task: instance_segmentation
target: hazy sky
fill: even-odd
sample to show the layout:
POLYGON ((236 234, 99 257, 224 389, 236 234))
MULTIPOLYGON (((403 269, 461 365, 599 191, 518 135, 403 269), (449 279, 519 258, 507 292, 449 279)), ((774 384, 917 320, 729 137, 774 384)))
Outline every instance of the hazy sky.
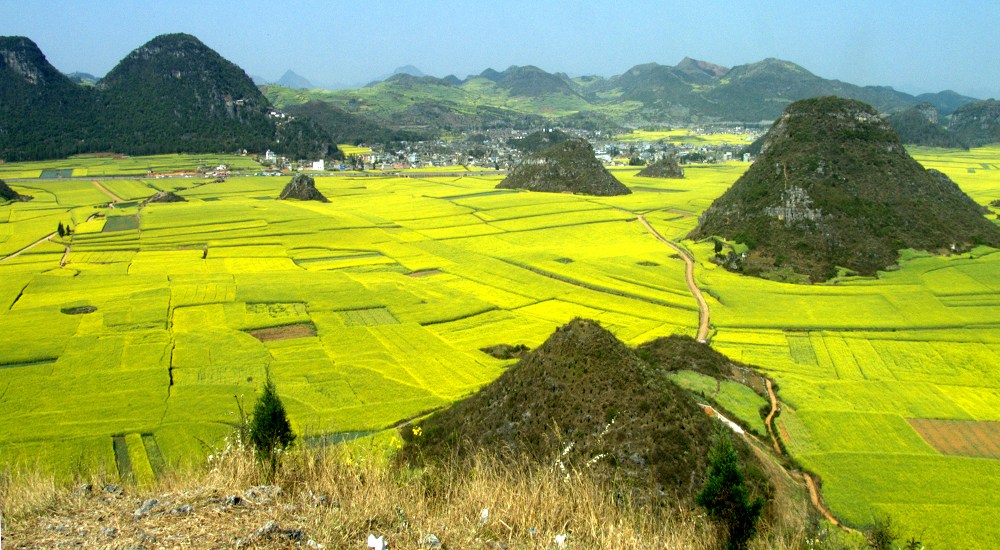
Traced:
POLYGON ((817 75, 863 85, 887 85, 911 93, 949 89, 979 98, 1000 97, 1000 2, 899 0, 841 1, 663 1, 649 0, 609 1, 536 0, 530 1, 296 1, 137 0, 1 0, 0 35, 26 35, 37 43, 53 65, 64 72, 82 71, 102 76, 127 54, 160 33, 189 32, 252 75, 276 80, 289 68, 318 84, 365 82, 409 63, 434 76, 477 74, 489 66, 500 71, 511 65, 536 65, 548 71, 612 76, 641 63, 677 64, 685 55, 730 67, 774 57, 796 62, 817 75))

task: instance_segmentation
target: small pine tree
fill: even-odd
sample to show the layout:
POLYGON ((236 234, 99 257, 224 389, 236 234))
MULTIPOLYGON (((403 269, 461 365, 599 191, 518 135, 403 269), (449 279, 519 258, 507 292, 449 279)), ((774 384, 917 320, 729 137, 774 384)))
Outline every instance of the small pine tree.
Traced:
POLYGON ((739 457, 728 434, 720 428, 715 434, 715 442, 709 454, 708 476, 704 487, 697 497, 698 504, 706 508, 710 517, 723 525, 727 532, 727 548, 734 550, 745 548, 756 531, 756 523, 763 509, 764 499, 760 497, 750 500, 742 473, 739 466, 739 457))
POLYGON ((57 229, 57 234, 58 234, 60 238, 62 238, 66 236, 65 228, 61 222, 59 222, 57 229))
POLYGON ((278 396, 273 382, 268 378, 262 392, 255 405, 249 428, 249 437, 258 458, 264 466, 268 467, 269 476, 273 476, 276 471, 280 452, 288 448, 295 439, 295 435, 291 428, 283 404, 278 396))

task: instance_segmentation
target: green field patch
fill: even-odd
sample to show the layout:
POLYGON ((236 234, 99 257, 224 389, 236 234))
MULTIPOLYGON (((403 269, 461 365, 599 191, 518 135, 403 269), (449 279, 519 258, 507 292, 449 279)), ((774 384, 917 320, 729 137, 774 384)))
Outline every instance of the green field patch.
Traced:
POLYGON ((140 223, 137 215, 131 215, 127 216, 111 216, 106 219, 102 231, 104 233, 123 231, 129 231, 138 229, 140 223))
POLYGON ((123 482, 129 482, 134 481, 133 470, 129 451, 125 436, 121 435, 112 437, 112 441, 119 480, 123 482))
POLYGON ((41 367, 46 366, 51 367, 57 360, 57 358, 52 358, 48 359, 45 359, 33 361, 8 363, 0 363, 0 369, 28 367, 41 367))
POLYGON ((96 306, 88 305, 77 306, 65 307, 60 309, 61 313, 68 315, 83 315, 92 313, 96 312, 98 308, 96 306))
POLYGON ((73 169, 43 169, 38 177, 41 179, 48 179, 67 178, 72 177, 73 173, 73 169))
POLYGON ((340 314, 346 326, 376 326, 398 324, 398 319, 385 307, 373 308, 339 311, 340 314))
POLYGON ((316 337, 316 327, 311 323, 304 323, 300 324, 296 324, 250 330, 247 332, 262 342, 267 342, 312 337, 316 337))
POLYGON ((151 469, 155 477, 159 477, 166 471, 166 463, 154 434, 149 433, 141 434, 142 443, 145 449, 151 469))
POLYGON ((437 197, 438 198, 446 200, 458 200, 472 198, 487 197, 496 195, 509 194, 514 193, 514 191, 504 190, 489 190, 491 191, 486 191, 455 195, 449 195, 437 197))

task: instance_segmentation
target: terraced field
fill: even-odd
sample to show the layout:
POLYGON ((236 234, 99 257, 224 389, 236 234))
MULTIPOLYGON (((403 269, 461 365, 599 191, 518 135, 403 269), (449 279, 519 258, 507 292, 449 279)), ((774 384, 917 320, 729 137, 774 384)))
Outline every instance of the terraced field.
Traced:
POLYGON ((58 222, 75 228, 72 237, 50 239, 0 264, 0 359, 0 449, 5 463, 32 461, 62 471, 94 466, 112 469, 129 457, 130 476, 146 470, 135 464, 154 441, 162 465, 202 459, 236 421, 237 399, 251 401, 268 372, 275 380, 298 432, 315 435, 376 430, 451 402, 495 378, 507 364, 478 350, 498 343, 539 345, 553 329, 575 316, 595 317, 632 343, 678 332, 694 334, 699 313, 683 279, 683 262, 635 220, 642 212, 676 238, 693 225, 693 215, 743 167, 737 164, 701 170, 699 178, 676 193, 661 193, 657 181, 642 180, 650 190, 626 198, 604 199, 496 191, 497 177, 427 178, 319 178, 318 185, 331 204, 275 200, 285 178, 232 178, 221 184, 190 180, 28 180, 12 182, 16 189, 36 196, 33 202, 4 206, 0 255, 5 256, 53 232, 58 222), (137 201, 165 187, 180 191, 188 203, 137 205, 137 201), (109 197, 102 188, 127 201, 106 209, 109 197), (670 211, 657 211, 668 194, 670 211))
MULTIPOLYGON (((36 196, 33 202, 0 206, 0 258, 42 242, 0 264, 0 462, 43 466, 67 474, 89 468, 128 469, 137 483, 173 465, 202 460, 237 421, 237 398, 250 403, 266 375, 273 377, 298 432, 317 437, 376 430, 449 403, 491 381, 509 364, 479 351, 495 344, 537 345, 574 315, 595 318, 632 345, 675 332, 695 336, 699 310, 685 283, 683 259, 636 220, 640 213, 666 240, 682 241, 704 209, 747 168, 743 163, 688 167, 683 181, 636 178, 634 169, 613 172, 636 192, 625 197, 599 198, 495 190, 499 177, 399 178, 318 178, 317 185, 330 204, 275 200, 286 178, 232 178, 221 184, 189 180, 99 180, 127 202, 109 210, 107 195, 87 180, 15 180, 14 190, 36 196), (188 203, 128 205, 164 187, 177 188, 188 203), (44 240, 60 222, 76 229, 71 238, 44 240)), ((1000 538, 1000 462, 993 453, 1000 405, 1000 254, 989 248, 944 258, 910 251, 897 269, 874 279, 843 279, 828 285, 798 286, 742 277, 711 265, 712 243, 680 242, 698 261, 694 274, 711 307, 711 345, 738 360, 759 365, 778 382, 784 408, 776 423, 792 455, 822 479, 824 499, 848 525, 865 526, 876 513, 889 512, 905 530, 934 545, 972 548, 1000 538), (960 423, 964 439, 942 436, 944 422, 960 423)), ((919 160, 945 171, 983 205, 1000 197, 1000 148, 964 152, 917 152, 919 160)), ((738 388, 714 388, 715 398, 755 430, 754 409, 762 403, 738 388)))

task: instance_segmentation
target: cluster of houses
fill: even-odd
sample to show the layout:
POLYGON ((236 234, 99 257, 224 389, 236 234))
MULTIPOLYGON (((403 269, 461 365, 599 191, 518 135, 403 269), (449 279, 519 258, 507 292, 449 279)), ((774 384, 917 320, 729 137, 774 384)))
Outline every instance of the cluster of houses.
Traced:
MULTIPOLYGON (((340 162, 327 162, 323 159, 294 161, 280 156, 269 150, 259 159, 271 169, 266 173, 298 171, 334 172, 340 170, 396 170, 420 168, 465 166, 496 170, 507 170, 518 164, 526 154, 517 146, 517 141, 539 130, 490 129, 479 132, 466 133, 450 139, 409 142, 398 142, 382 145, 372 145, 369 152, 352 155, 340 162)), ((589 141, 594 147, 596 157, 608 166, 622 166, 651 163, 667 155, 677 156, 681 162, 724 162, 734 160, 753 161, 751 154, 741 152, 750 142, 729 144, 706 144, 700 141, 666 140, 639 142, 621 141, 600 132, 566 129, 566 134, 589 141)), ((692 133, 728 133, 754 136, 753 131, 742 127, 692 129, 692 133)))

